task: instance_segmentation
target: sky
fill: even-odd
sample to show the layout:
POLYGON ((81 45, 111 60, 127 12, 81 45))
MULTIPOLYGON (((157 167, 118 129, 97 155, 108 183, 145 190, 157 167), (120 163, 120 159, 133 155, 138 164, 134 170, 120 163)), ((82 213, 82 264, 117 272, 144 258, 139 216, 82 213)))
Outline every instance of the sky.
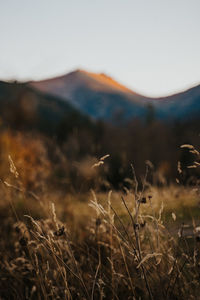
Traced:
POLYGON ((0 80, 39 80, 59 76, 79 68, 94 72, 104 73, 137 92, 150 96, 165 96, 183 90, 200 83, 200 0, 0 0, 0 80))

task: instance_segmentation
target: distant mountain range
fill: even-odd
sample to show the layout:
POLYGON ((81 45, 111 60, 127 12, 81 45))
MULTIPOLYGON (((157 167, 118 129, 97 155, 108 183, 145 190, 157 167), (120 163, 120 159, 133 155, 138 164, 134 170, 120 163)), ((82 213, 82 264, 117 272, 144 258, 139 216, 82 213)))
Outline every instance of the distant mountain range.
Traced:
POLYGON ((153 111, 155 117, 164 120, 191 119, 199 116, 200 110, 200 85, 194 87, 188 90, 167 97, 157 98, 146 97, 136 93, 125 87, 103 73, 97 74, 81 70, 77 70, 63 76, 40 81, 30 82, 29 85, 40 92, 58 97, 69 103, 81 112, 95 119, 100 119, 110 121, 117 121, 118 119, 129 120, 133 118, 137 118, 144 119, 148 113, 153 111))
POLYGON ((99 120, 108 121, 116 124, 121 121, 128 121, 136 118, 144 120, 150 117, 166 121, 177 120, 183 121, 188 120, 198 119, 200 114, 200 85, 171 96, 160 98, 151 98, 140 95, 132 91, 104 74, 97 74, 81 70, 77 70, 66 75, 46 80, 21 83, 0 81, 0 117, 8 124, 14 123, 20 126, 20 122, 31 128, 38 128, 53 134, 62 124, 68 122, 68 128, 71 119, 79 120, 85 124, 94 120, 99 120))

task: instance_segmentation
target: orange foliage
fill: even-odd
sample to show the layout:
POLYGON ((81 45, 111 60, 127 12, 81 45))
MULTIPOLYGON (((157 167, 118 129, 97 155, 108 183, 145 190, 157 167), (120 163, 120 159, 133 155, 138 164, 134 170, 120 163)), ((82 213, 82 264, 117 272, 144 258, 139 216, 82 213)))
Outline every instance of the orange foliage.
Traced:
POLYGON ((42 182, 47 179, 50 173, 50 162, 49 162, 44 144, 41 140, 28 136, 21 135, 20 133, 11 133, 10 131, 6 131, 0 134, 0 163, 1 161, 0 170, 0 175, 3 180, 6 180, 5 175, 7 178, 10 174, 9 169, 9 164, 8 155, 10 155, 14 163, 19 174, 19 179, 23 186, 27 188, 37 187, 41 186, 42 182))

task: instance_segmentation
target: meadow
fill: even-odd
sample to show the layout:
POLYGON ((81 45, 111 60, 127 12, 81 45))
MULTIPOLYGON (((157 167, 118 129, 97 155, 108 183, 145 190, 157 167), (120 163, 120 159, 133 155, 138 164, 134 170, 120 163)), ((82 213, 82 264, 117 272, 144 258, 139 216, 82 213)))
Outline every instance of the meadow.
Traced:
MULTIPOLYGON (((70 180, 58 175, 60 169, 48 159, 48 149, 41 140, 10 132, 5 130, 1 135, 0 142, 1 148, 0 159, 1 163, 0 172, 1 187, 0 208, 1 223, 0 230, 1 237, 0 244, 0 299, 139 299, 199 299, 200 289, 199 279, 200 273, 200 204, 199 183, 193 179, 193 184, 183 185, 181 181, 181 175, 183 171, 178 163, 179 179, 171 183, 154 184, 149 180, 155 171, 150 162, 144 162, 144 175, 138 177, 134 169, 134 165, 130 165, 130 177, 125 179, 126 184, 119 189, 111 189, 109 185, 104 182, 104 189, 100 189, 102 183, 98 177, 102 176, 102 170, 107 168, 107 162, 110 158, 109 154, 97 159, 91 158, 78 165, 82 178, 73 177, 76 181, 73 190, 69 188, 70 180), (67 187, 63 190, 59 184, 58 180, 63 180, 67 187)), ((198 168, 198 151, 188 144, 184 148, 196 155, 196 161, 189 167, 193 169, 198 168)), ((62 165, 69 171, 69 166, 59 151, 55 149, 57 157, 62 165)))

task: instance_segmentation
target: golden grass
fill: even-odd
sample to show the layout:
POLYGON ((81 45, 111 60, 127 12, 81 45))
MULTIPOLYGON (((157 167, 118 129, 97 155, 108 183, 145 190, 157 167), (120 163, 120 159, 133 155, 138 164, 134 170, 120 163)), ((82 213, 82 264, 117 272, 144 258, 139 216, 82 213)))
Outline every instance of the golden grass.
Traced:
POLYGON ((147 181, 143 179, 143 187, 139 190, 136 177, 132 183, 132 189, 119 192, 96 193, 92 191, 88 193, 67 194, 50 189, 43 176, 42 188, 35 194, 28 189, 11 155, 8 161, 11 174, 6 173, 0 184, 0 213, 1 221, 0 232, 1 236, 0 245, 0 299, 7 299, 136 299, 199 299, 200 290, 199 275, 200 258, 199 245, 200 240, 199 229, 199 193, 198 188, 185 187, 178 185, 171 185, 160 188, 149 185, 147 181))
POLYGON ((42 195, 36 199, 29 194, 20 192, 2 183, 1 202, 1 215, 2 219, 1 230, 2 237, 9 235, 9 239, 1 241, 1 295, 2 299, 75 299, 197 299, 200 289, 198 281, 198 234, 194 233, 193 243, 192 247, 183 233, 182 220, 178 213, 181 205, 187 209, 197 208, 198 202, 198 195, 194 189, 175 186, 160 188, 151 187, 143 193, 133 194, 131 190, 127 195, 120 192, 78 195, 80 196, 71 195, 65 196, 56 194, 42 195), (171 222, 180 228, 178 237, 178 231, 170 233, 165 226, 171 222), (164 217, 167 211, 169 220, 164 217))

